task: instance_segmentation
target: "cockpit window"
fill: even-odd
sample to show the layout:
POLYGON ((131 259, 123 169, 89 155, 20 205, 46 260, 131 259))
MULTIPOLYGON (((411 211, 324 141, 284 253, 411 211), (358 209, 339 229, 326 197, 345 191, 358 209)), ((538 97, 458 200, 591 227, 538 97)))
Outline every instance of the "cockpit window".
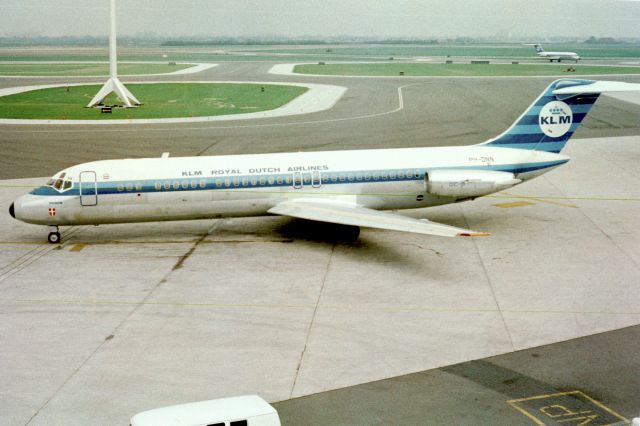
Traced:
POLYGON ((48 181, 45 186, 51 187, 60 192, 65 192, 73 187, 73 182, 71 177, 68 177, 63 171, 59 176, 55 176, 48 181))

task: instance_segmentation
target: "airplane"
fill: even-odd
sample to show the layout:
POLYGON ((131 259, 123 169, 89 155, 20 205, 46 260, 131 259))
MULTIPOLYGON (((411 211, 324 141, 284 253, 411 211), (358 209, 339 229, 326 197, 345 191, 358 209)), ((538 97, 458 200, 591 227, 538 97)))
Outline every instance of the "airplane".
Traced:
POLYGON ((577 63, 581 58, 577 53, 573 52, 554 52, 546 51, 542 48, 541 44, 527 44, 529 45, 533 45, 537 53, 538 57, 545 59, 547 59, 552 63, 555 59, 559 64, 563 60, 573 60, 577 63))
POLYGON ((480 236, 489 234, 395 214, 392 210, 422 208, 470 200, 506 189, 543 174, 569 161, 569 157, 560 153, 602 92, 640 90, 640 84, 576 79, 560 79, 551 83, 519 118, 502 134, 480 144, 467 146, 282 153, 194 157, 170 157, 167 153, 158 158, 102 160, 72 166, 57 173, 45 184, 16 199, 9 208, 10 216, 24 222, 49 226, 48 242, 60 244, 59 226, 89 225, 270 215, 279 215, 343 225, 359 234, 359 226, 440 236, 480 236))

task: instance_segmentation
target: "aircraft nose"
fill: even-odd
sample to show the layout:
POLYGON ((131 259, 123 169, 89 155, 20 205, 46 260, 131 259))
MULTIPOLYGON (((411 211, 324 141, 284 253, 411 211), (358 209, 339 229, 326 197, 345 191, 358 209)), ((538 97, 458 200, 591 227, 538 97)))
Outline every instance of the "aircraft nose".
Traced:
POLYGON ((12 217, 15 218, 14 202, 13 204, 12 202, 9 208, 9 212, 12 217))

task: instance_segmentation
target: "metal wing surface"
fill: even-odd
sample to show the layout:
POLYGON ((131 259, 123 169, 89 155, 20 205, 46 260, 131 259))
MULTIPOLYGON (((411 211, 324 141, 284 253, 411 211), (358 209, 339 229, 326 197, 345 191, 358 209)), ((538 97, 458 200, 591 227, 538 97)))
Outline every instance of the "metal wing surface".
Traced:
POLYGON ((425 219, 418 219, 402 216, 394 213, 379 211, 329 200, 316 200, 311 201, 307 200, 291 200, 283 202, 270 209, 269 213, 304 219, 355 226, 367 227, 448 237, 467 236, 485 236, 490 234, 477 232, 429 221, 425 219))

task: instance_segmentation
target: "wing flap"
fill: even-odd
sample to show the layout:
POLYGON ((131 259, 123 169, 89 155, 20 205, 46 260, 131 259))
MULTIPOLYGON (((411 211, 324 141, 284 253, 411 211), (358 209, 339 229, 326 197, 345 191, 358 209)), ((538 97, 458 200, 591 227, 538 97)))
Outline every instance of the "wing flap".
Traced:
POLYGON ((367 227, 448 237, 465 236, 485 236, 490 234, 477 232, 429 221, 425 219, 416 219, 388 212, 379 211, 347 204, 328 201, 315 200, 311 201, 303 200, 289 200, 281 203, 270 209, 269 213, 305 219, 346 225, 367 227))

